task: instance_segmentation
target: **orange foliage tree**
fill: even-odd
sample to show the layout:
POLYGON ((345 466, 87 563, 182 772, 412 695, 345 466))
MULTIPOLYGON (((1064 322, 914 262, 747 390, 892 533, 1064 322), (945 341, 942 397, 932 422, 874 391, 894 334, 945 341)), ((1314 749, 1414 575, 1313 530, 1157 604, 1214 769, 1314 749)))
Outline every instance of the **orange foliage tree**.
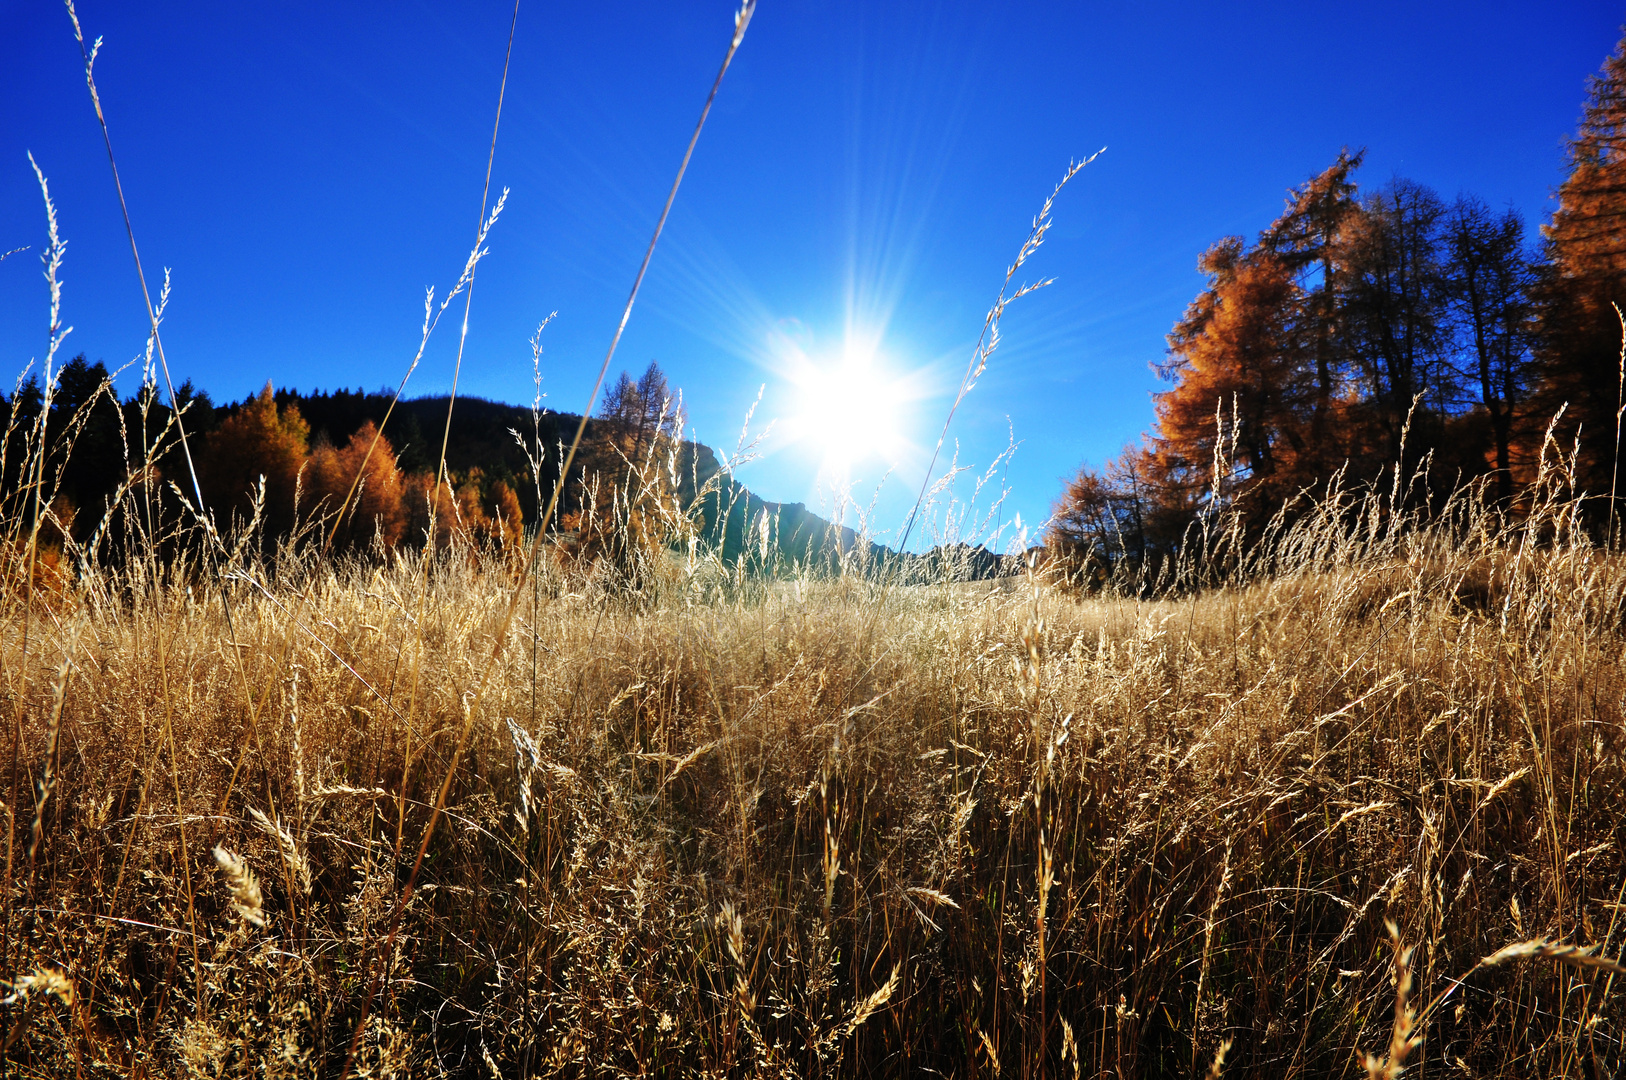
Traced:
POLYGON ((1508 466, 1508 433, 1525 391, 1523 316, 1528 274, 1517 215, 1493 216, 1467 197, 1448 208, 1431 189, 1399 178, 1360 200, 1352 176, 1362 157, 1345 150, 1329 168, 1289 194, 1285 211, 1251 246, 1237 236, 1219 241, 1198 260, 1207 283, 1168 336, 1168 357, 1158 370, 1173 386, 1154 397, 1155 425, 1148 437, 1099 472, 1083 469, 1056 503, 1051 539, 1062 550, 1131 553, 1124 536, 1139 537, 1141 554, 1176 550, 1193 521, 1225 506, 1251 535, 1300 494, 1313 491, 1343 469, 1350 480, 1370 482, 1395 463, 1408 473, 1429 453, 1448 483, 1508 466))
POLYGON ((1237 476, 1267 500, 1277 500, 1308 479, 1304 465, 1315 395, 1314 371, 1302 329, 1305 298, 1284 260, 1264 248, 1244 252, 1240 239, 1230 237, 1205 253, 1198 266, 1210 276, 1210 284, 1169 336, 1169 361, 1162 370, 1175 386, 1155 396, 1156 434, 1149 446, 1154 474, 1175 501, 1185 506, 1213 485, 1216 461, 1224 477, 1237 476))
POLYGON ((1168 360, 1159 370, 1174 385, 1155 397, 1155 429, 1102 470, 1082 469, 1057 500, 1050 542, 1080 558, 1135 557, 1135 551, 1163 556, 1179 549, 1187 528, 1221 506, 1238 511, 1245 530, 1256 530, 1291 498, 1341 475, 1354 482, 1376 482, 1392 469, 1408 480, 1407 497, 1438 506, 1446 491, 1471 478, 1490 476, 1486 493, 1513 508, 1554 413, 1565 410, 1559 445, 1578 445, 1576 480, 1585 492, 1626 494, 1620 467, 1620 423, 1626 411, 1626 369, 1618 304, 1626 308, 1626 44, 1624 37, 1589 86, 1583 122, 1570 147, 1570 169, 1545 236, 1545 266, 1530 256, 1517 212, 1494 213, 1470 195, 1449 204, 1425 186, 1399 177, 1359 199, 1353 177, 1362 155, 1345 151, 1329 168, 1290 194, 1285 212, 1250 245, 1232 236, 1211 247, 1198 263, 1209 281, 1169 336, 1168 360))
POLYGON ((1129 447, 1100 471, 1084 468, 1066 486, 1054 509, 1048 541, 1065 564, 1123 560, 1142 565, 1154 554, 1177 547, 1186 528, 1219 495, 1258 525, 1301 489, 1315 484, 1350 453, 1347 349, 1341 339, 1341 258, 1351 227, 1361 214, 1352 177, 1362 154, 1344 151, 1330 167, 1290 193, 1284 213, 1250 246, 1240 237, 1226 237, 1203 254, 1197 264, 1209 280, 1168 336, 1168 357, 1158 370, 1173 386, 1154 397, 1155 427, 1139 447, 1129 447))
POLYGON ((524 539, 523 512, 517 494, 507 482, 499 479, 489 486, 482 509, 486 518, 487 537, 492 544, 506 551, 517 551, 522 547, 524 539))
POLYGON ((322 532, 332 531, 336 551, 365 545, 376 538, 388 548, 400 541, 406 526, 402 481, 393 448, 370 419, 340 448, 324 443, 312 450, 307 463, 307 482, 313 506, 323 519, 322 532), (344 519, 334 522, 329 517, 340 512, 354 485, 357 490, 344 519))
POLYGON ((415 543, 432 539, 437 549, 445 548, 455 540, 493 550, 514 552, 523 549, 523 516, 518 497, 510 485, 501 479, 489 481, 478 467, 469 470, 455 489, 446 479, 436 483, 432 474, 422 473, 407 476, 402 482, 406 538, 415 543))
POLYGON ((1099 471, 1084 466, 1067 484, 1053 508, 1046 539, 1048 561, 1072 585, 1093 589, 1100 586, 1120 570, 1132 573, 1146 567, 1149 541, 1148 524, 1157 507, 1145 478, 1147 455, 1143 448, 1128 447, 1099 471))
POLYGON ((205 439, 205 452, 196 457, 200 486, 222 529, 232 518, 245 519, 252 511, 260 479, 264 478, 263 536, 270 540, 291 530, 295 522, 297 490, 306 456, 309 429, 296 407, 279 408, 275 402, 270 381, 258 395, 246 402, 205 439))
MULTIPOLYGON (((1539 319, 1537 415, 1547 417, 1567 405, 1562 434, 1566 446, 1579 428, 1581 484, 1592 493, 1608 492, 1616 472, 1616 413, 1619 408, 1621 329, 1613 304, 1626 308, 1626 41, 1624 37, 1591 82, 1580 131, 1570 144, 1570 172, 1558 190, 1558 206, 1544 232, 1548 265, 1537 292, 1539 319)), ((1529 434, 1539 440, 1539 425, 1532 425, 1529 434)))
POLYGON ((1137 503, 1153 496, 1145 514, 1154 536, 1167 545, 1218 487, 1228 487, 1227 497, 1242 496, 1248 515, 1258 521, 1341 465, 1354 450, 1348 394, 1349 353, 1343 332, 1349 238, 1363 217, 1352 175, 1363 155, 1344 150, 1326 170, 1289 193, 1285 209, 1251 248, 1236 236, 1219 241, 1198 260, 1209 281, 1168 337, 1168 360, 1158 369, 1174 386, 1155 397, 1156 427, 1134 463, 1119 462, 1108 475, 1144 475, 1148 491, 1133 493, 1137 503))

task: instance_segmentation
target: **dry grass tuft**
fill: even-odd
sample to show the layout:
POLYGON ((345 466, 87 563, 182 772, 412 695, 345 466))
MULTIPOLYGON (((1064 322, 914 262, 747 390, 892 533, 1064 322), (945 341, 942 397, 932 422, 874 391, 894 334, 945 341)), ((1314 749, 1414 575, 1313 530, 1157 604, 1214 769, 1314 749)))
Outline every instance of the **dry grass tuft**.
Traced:
POLYGON ((27 1001, 33 998, 52 996, 71 1007, 75 1000, 73 985, 62 972, 54 968, 37 968, 30 973, 20 976, 11 985, 11 993, 0 1002, 9 1005, 27 1001))
POLYGON ((1411 962, 1413 949, 1403 944, 1398 925, 1391 921, 1387 923, 1393 953, 1391 963, 1395 997, 1393 1026, 1386 1055, 1382 1060, 1371 1054, 1364 1055, 1363 1064, 1370 1080, 1391 1080, 1403 1073, 1406 1060, 1422 1044, 1422 1034, 1416 1034, 1416 1014, 1410 1004, 1413 985, 1411 962))
POLYGON ((216 846, 213 850, 213 855, 225 878, 236 914, 245 921, 263 929, 267 924, 259 882, 245 861, 222 847, 216 846))

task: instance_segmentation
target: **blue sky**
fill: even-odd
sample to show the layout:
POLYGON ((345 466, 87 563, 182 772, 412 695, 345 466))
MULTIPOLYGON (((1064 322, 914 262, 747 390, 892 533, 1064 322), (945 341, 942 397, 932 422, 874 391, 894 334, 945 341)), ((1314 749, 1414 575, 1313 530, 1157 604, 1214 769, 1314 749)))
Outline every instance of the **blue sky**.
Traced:
MULTIPOLYGON (((1058 200, 1051 239, 1029 267, 1057 283, 1009 309, 1002 346, 952 426, 962 464, 986 467, 1014 436, 1021 446, 996 481, 1010 489, 1004 515, 1036 525, 1080 461, 1099 462, 1148 428, 1164 334, 1199 288, 1196 255, 1223 234, 1256 232, 1279 212, 1285 190, 1326 166, 1343 145, 1367 147, 1366 184, 1401 175, 1545 218, 1590 76, 1616 43, 1626 11, 1603 3, 866 3, 763 0, 700 143, 616 361, 635 373, 654 358, 684 392, 695 437, 728 449, 760 388, 756 424, 776 423, 742 477, 763 497, 831 508, 834 491, 850 489, 884 539, 904 518, 986 310, 1036 210, 1071 158, 1108 148, 1058 200), (875 368, 869 383, 798 381, 797 372, 839 370, 857 342, 875 368), (847 430, 867 453, 838 461, 818 431, 847 430), (848 422, 820 420, 846 402, 848 422)), ((272 381, 303 389, 395 385, 416 348, 425 286, 452 283, 472 240, 512 4, 117 4, 83 0, 80 19, 106 42, 96 71, 145 263, 175 274, 165 338, 172 368, 227 401, 272 381)), ((548 406, 580 411, 733 23, 728 2, 549 4, 522 1, 493 183, 512 191, 477 278, 461 391, 519 403, 531 400, 530 333, 551 310, 542 368, 548 406)), ((0 264, 0 365, 13 372, 44 353, 47 302, 37 260, 45 219, 26 150, 48 175, 66 237, 68 349, 119 366, 142 350, 146 320, 67 15, 49 0, 0 0, 0 249, 34 246, 0 264)), ((450 386, 456 321, 446 320, 407 392, 442 393, 450 386)))

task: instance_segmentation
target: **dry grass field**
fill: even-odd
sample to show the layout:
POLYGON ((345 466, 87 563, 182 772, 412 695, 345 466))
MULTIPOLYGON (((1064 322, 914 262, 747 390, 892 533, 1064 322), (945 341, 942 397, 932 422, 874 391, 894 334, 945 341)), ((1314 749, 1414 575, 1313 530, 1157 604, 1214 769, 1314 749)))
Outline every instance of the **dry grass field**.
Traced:
POLYGON ((1064 593, 1035 574, 993 583, 896 584, 864 571, 772 578, 705 558, 666 559, 632 591, 601 565, 548 561, 517 596, 512 560, 466 550, 334 563, 290 551, 228 574, 230 626, 207 564, 158 557, 156 542, 7 595, 0 658, 9 753, 0 968, 12 989, 3 1006, 5 1061, 16 1076, 818 1076, 1395 1076, 1617 1076, 1626 1021, 1613 962, 1622 942, 1626 562, 1588 540, 1558 469, 1523 517, 1503 524, 1467 494, 1427 521, 1392 511, 1386 492, 1330 503, 1273 536, 1152 598, 1064 593))
MULTIPOLYGON (((293 536, 215 535, 184 501, 196 488, 175 455, 172 431, 128 438, 128 478, 93 534, 52 516, 73 420, 48 447, 45 420, 0 439, 0 476, 19 480, 0 503, 0 811, 6 832, 0 905, 0 1063, 17 1077, 1316 1077, 1614 1077, 1626 1067, 1619 957, 1626 937, 1626 565, 1558 447, 1514 513, 1473 487, 1424 512, 1403 487, 1335 493, 1247 540, 1236 510, 1216 510, 1155 583, 1117 577, 1081 595, 1041 565, 997 581, 923 580, 856 559, 815 573, 761 552, 728 562, 699 542, 693 503, 644 504, 643 474, 630 468, 606 558, 541 542, 533 574, 517 538, 327 555, 321 527, 293 536)), ((47 194, 52 331, 45 392, 60 341, 60 241, 47 194)), ((158 398, 164 287, 154 308, 142 403, 158 398)), ((956 405, 997 343, 998 314, 1024 287, 997 301, 956 405)), ((1048 202, 1010 273, 1043 241, 1048 202)), ((483 226, 453 298, 471 280, 490 219, 483 226)))

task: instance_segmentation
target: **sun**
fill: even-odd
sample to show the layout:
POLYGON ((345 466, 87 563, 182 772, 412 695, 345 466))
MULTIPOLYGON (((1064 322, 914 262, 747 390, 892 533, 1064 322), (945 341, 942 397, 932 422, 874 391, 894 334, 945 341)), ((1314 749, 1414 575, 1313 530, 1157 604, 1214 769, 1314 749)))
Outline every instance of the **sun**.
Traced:
POLYGON ((825 468, 843 471, 877 458, 889 465, 896 463, 905 446, 903 427, 908 397, 905 380, 893 373, 873 349, 849 345, 834 357, 823 359, 802 356, 791 375, 795 396, 793 426, 797 437, 821 449, 825 468))

